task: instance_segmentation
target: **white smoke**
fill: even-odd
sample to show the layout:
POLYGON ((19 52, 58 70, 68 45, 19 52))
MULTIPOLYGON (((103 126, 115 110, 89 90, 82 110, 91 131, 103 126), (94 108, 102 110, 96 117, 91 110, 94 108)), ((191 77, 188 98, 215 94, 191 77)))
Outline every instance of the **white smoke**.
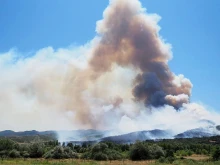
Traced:
POLYGON ((151 115, 144 113, 144 110, 137 118, 133 119, 132 119, 126 116, 123 116, 119 124, 119 129, 124 133, 143 130, 151 130, 155 129, 168 130, 172 131, 174 135, 188 130, 202 127, 206 127, 211 126, 206 122, 201 122, 204 121, 211 121, 214 123, 219 124, 220 115, 214 112, 209 112, 211 111, 206 110, 204 106, 197 103, 190 103, 188 104, 184 104, 181 110, 177 111, 171 106, 167 106, 159 108, 152 108, 151 111, 152 111, 151 115))
MULTIPOLYGON (((219 125, 220 115, 214 112, 209 111, 202 105, 195 103, 189 103, 189 98, 192 86, 191 82, 182 75, 177 76, 171 75, 174 79, 172 83, 178 90, 175 95, 167 94, 165 99, 169 105, 165 105, 158 108, 151 106, 145 106, 144 102, 135 100, 132 92, 135 78, 140 73, 140 69, 131 65, 127 66, 125 59, 119 59, 122 64, 113 63, 108 71, 96 73, 90 65, 91 59, 94 58, 94 50, 100 42, 100 36, 96 36, 93 40, 85 45, 76 47, 62 48, 55 50, 51 47, 44 48, 30 55, 23 54, 13 49, 6 53, 0 53, 0 130, 10 129, 15 131, 28 130, 54 130, 95 129, 116 130, 115 134, 126 133, 140 130, 163 129, 171 130, 175 133, 179 133, 187 130, 205 126, 200 120, 210 120, 219 125), (178 111, 172 106, 181 107, 178 111)), ((146 10, 142 8, 140 2, 136 0, 127 1, 123 0, 110 1, 110 5, 119 1, 123 3, 128 3, 133 6, 132 11, 141 11, 141 17, 150 28, 157 32, 160 28, 157 23, 159 19, 158 15, 145 13, 146 10)), ((158 36, 158 46, 161 52, 167 55, 165 60, 169 60, 172 56, 171 45, 166 43, 158 36)), ((105 20, 97 22, 97 31, 100 33, 108 32, 109 27, 103 26, 107 24, 105 20)), ((103 13, 105 18, 112 14, 112 10, 109 8, 103 13)), ((126 47, 120 50, 122 54, 127 54, 125 50, 130 48, 126 47)), ((106 59, 102 58, 100 61, 110 66, 108 62, 102 61, 106 59)), ((159 56, 157 60, 161 60, 159 56)), ((166 90, 172 90, 167 88, 166 90)))

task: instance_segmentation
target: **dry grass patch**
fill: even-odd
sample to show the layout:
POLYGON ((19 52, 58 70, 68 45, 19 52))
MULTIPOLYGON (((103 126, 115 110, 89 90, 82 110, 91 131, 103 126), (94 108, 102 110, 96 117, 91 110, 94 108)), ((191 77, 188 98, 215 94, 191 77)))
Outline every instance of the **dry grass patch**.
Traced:
POLYGON ((198 160, 208 160, 210 157, 206 155, 200 155, 192 154, 194 155, 183 157, 187 159, 198 160))
POLYGON ((149 165, 155 162, 153 161, 133 161, 129 160, 113 161, 97 161, 87 160, 67 159, 57 160, 51 159, 53 160, 37 159, 29 159, 25 160, 21 159, 6 159, 8 160, 0 161, 0 165, 149 165))

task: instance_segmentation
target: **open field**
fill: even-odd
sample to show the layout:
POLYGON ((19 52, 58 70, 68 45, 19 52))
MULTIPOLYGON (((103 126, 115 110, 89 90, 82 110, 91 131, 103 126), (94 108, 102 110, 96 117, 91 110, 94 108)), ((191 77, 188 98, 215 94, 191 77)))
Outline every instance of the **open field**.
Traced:
POLYGON ((220 161, 213 162, 203 161, 198 161, 186 159, 184 160, 177 160, 175 161, 171 164, 164 163, 160 163, 156 162, 149 165, 220 165, 220 161))
MULTIPOLYGON (((0 161, 0 164, 3 165, 70 165, 68 164, 77 165, 172 165, 170 164, 165 163, 161 163, 151 160, 153 161, 132 161, 128 160, 120 161, 94 161, 74 160, 69 159, 63 160, 54 160, 36 159, 29 159, 25 160, 21 159, 6 159, 8 160, 0 161)), ((185 159, 183 160, 176 160, 171 164, 176 165, 220 165, 220 161, 214 162, 210 162, 202 160, 195 160, 189 159, 185 159)))
POLYGON ((192 154, 194 155, 184 157, 184 158, 194 160, 208 160, 210 157, 206 155, 200 155, 192 154))
POLYGON ((3 165, 66 165, 70 164, 75 165, 114 165, 149 165, 154 164, 154 161, 132 161, 128 160, 120 161, 93 161, 85 160, 87 161, 81 160, 73 160, 69 159, 63 160, 54 160, 36 159, 29 159, 25 160, 21 159, 6 159, 8 160, 0 161, 0 164, 3 165))

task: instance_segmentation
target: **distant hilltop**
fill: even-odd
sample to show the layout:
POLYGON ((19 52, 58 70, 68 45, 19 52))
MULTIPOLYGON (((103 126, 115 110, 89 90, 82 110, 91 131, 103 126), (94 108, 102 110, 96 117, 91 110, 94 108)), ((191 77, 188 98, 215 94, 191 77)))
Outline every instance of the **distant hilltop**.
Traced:
POLYGON ((88 130, 72 130, 66 131, 68 130, 58 131, 51 130, 49 131, 42 131, 42 132, 34 130, 29 131, 17 132, 10 130, 1 131, 0 133, 0 137, 13 137, 34 136, 38 136, 51 139, 56 139, 63 142, 73 142, 104 141, 112 141, 118 143, 133 143, 138 140, 142 141, 147 140, 169 139, 178 138, 184 138, 205 137, 209 137, 213 136, 220 135, 220 125, 216 126, 212 126, 204 128, 199 128, 188 130, 184 132, 177 134, 173 134, 171 131, 167 130, 153 129, 155 130, 147 130, 139 131, 123 134, 113 136, 108 132, 112 132, 110 131, 103 131, 90 129, 88 130))

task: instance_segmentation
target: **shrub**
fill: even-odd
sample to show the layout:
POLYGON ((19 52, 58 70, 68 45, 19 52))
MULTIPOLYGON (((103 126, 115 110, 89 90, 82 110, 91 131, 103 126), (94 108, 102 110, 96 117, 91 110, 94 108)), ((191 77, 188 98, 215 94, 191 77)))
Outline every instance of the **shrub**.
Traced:
MULTIPOLYGON (((187 156, 191 156, 193 153, 190 149, 189 151, 188 149, 187 156)), ((205 149, 204 152, 206 151, 205 149)))
POLYGON ((25 151, 24 152, 23 151, 21 155, 23 156, 21 157, 27 158, 31 155, 26 151, 25 151))
POLYGON ((169 157, 174 157, 174 153, 173 150, 167 150, 166 153, 166 155, 164 156, 169 157))
POLYGON ((163 157, 161 157, 156 161, 160 163, 172 164, 175 160, 175 158, 173 157, 165 157, 167 158, 163 157))
POLYGON ((107 156, 109 160, 121 160, 123 156, 122 155, 121 153, 115 150, 112 150, 108 149, 106 153, 107 153, 107 156))
POLYGON ((110 147, 105 143, 102 142, 97 144, 92 147, 91 152, 88 152, 88 151, 83 154, 82 154, 81 158, 86 159, 103 160, 117 160, 122 159, 122 154, 113 147, 115 146, 111 146, 112 144, 113 143, 109 143, 110 147))
POLYGON ((166 162, 166 158, 164 157, 160 157, 158 160, 159 163, 165 163, 166 162))
POLYGON ((213 160, 218 161, 216 160, 220 160, 220 148, 219 147, 217 148, 216 149, 212 155, 213 160))
POLYGON ((208 155, 208 151, 204 149, 203 148, 201 152, 203 153, 201 154, 208 155))
POLYGON ((79 158, 77 154, 76 153, 72 151, 70 147, 65 147, 64 150, 63 156, 64 154, 63 158, 79 158))
POLYGON ((44 152, 44 144, 39 142, 35 143, 32 143, 30 146, 30 153, 29 153, 31 158, 39 158, 43 156, 44 152))
POLYGON ((3 162, 4 158, 8 157, 7 156, 7 151, 3 150, 4 151, 0 151, 0 156, 3 162))
POLYGON ((175 161, 175 157, 167 157, 166 159, 166 163, 173 163, 175 161))
POLYGON ((81 157, 83 159, 92 159, 91 154, 90 152, 86 152, 82 154, 81 157))
POLYGON ((154 159, 159 159, 160 157, 164 157, 165 155, 165 154, 162 148, 159 146, 155 144, 153 144, 153 145, 149 147, 151 157, 150 155, 150 157, 154 159))
POLYGON ((137 142, 131 147, 130 151, 129 156, 131 160, 144 160, 151 159, 150 154, 150 153, 149 149, 147 145, 142 143, 143 142, 137 142))
POLYGON ((19 158, 20 156, 20 152, 14 149, 13 150, 9 152, 9 157, 14 158, 19 158))
POLYGON ((53 157, 53 150, 49 150, 51 151, 46 152, 43 156, 45 159, 49 159, 53 157))
POLYGON ((78 155, 74 152, 70 149, 72 148, 67 147, 57 146, 55 148, 51 150, 46 153, 45 153, 43 157, 47 159, 51 158, 56 159, 63 159, 74 158, 78 158, 78 155))
POLYGON ((108 156, 105 154, 101 152, 98 152, 93 155, 93 159, 99 161, 104 160, 108 160, 108 156))
POLYGON ((108 145, 104 143, 101 143, 94 145, 92 149, 92 153, 101 152, 105 152, 105 151, 108 147, 108 145))
POLYGON ((68 143, 67 146, 71 148, 73 151, 74 147, 72 143, 68 143))

